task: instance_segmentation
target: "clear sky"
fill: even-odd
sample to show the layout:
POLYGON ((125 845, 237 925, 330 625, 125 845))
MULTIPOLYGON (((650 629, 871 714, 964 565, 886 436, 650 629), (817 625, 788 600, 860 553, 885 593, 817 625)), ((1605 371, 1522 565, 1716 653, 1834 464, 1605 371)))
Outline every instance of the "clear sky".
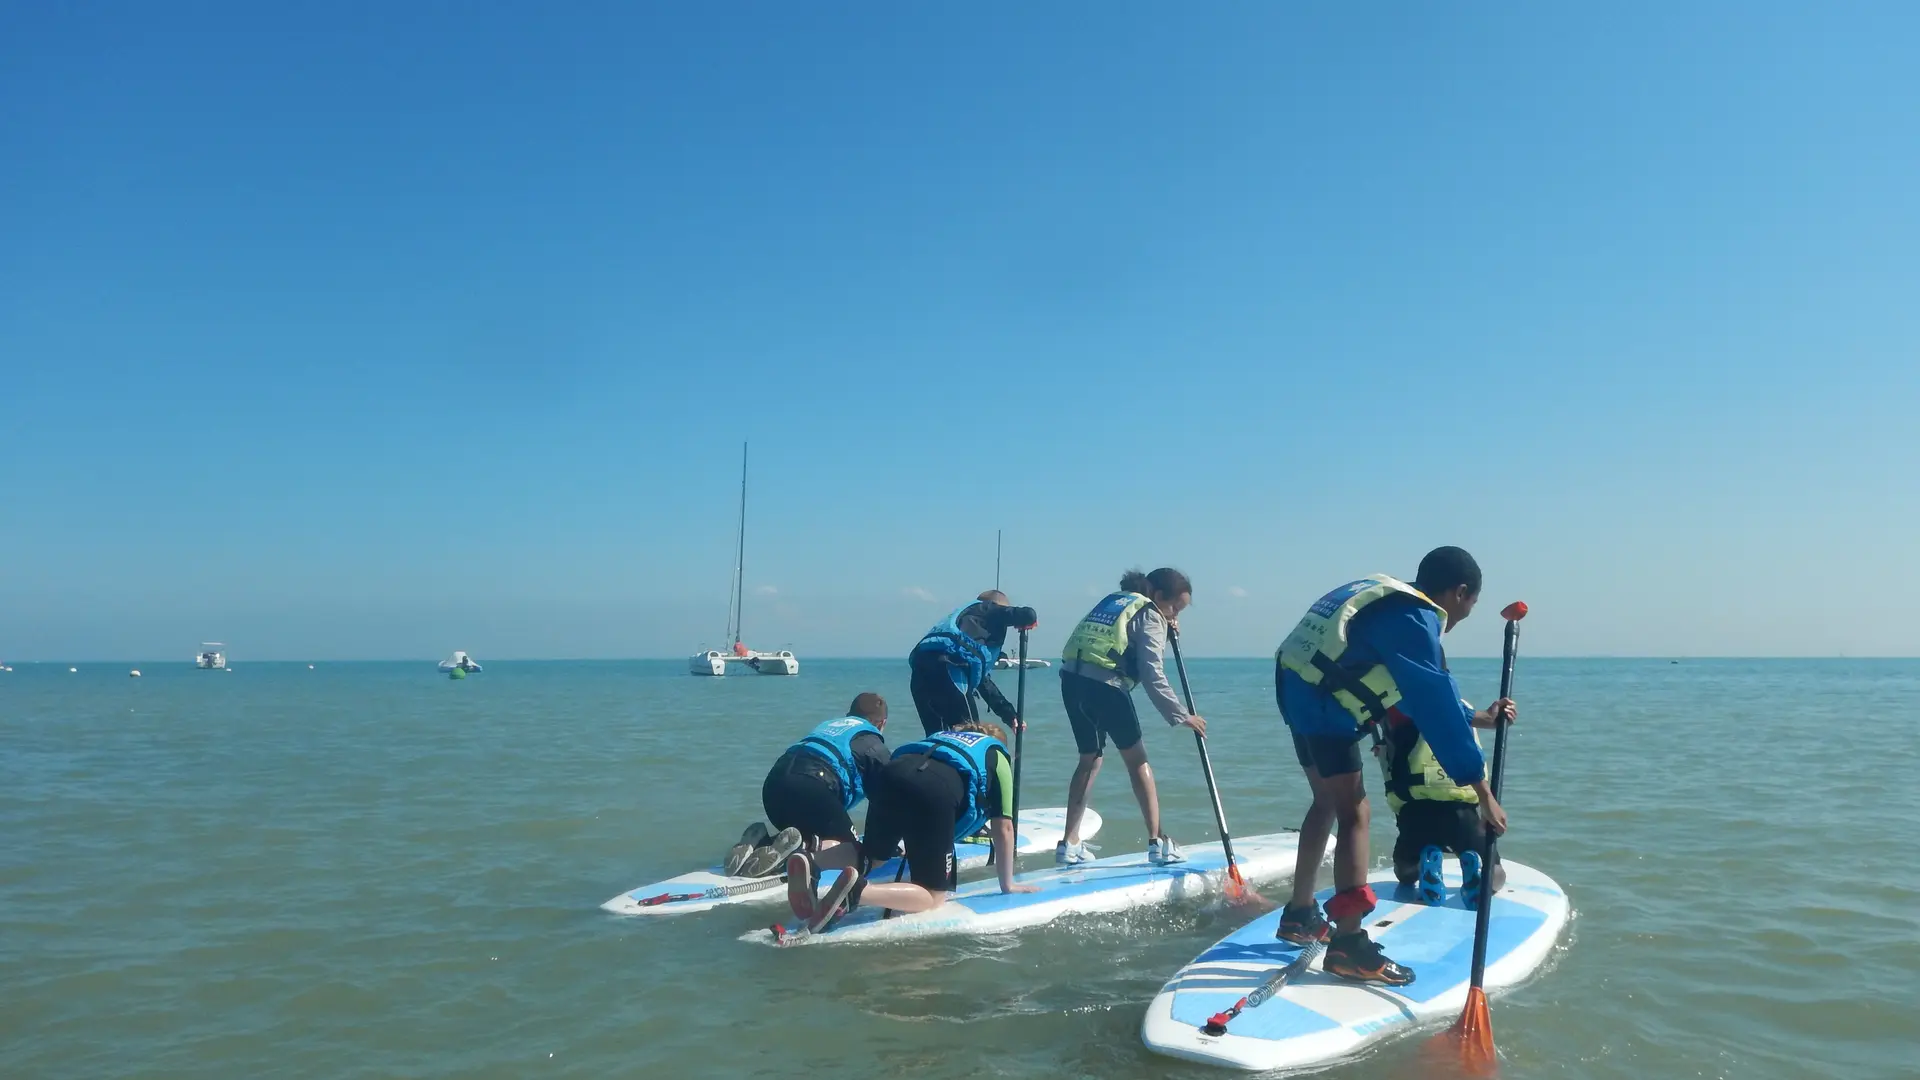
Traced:
MULTIPOLYGON (((1195 654, 1265 655, 1319 592, 1370 570, 1409 574, 1428 547, 1460 543, 1486 567, 1489 604, 1529 600, 1529 651, 1542 654, 1920 655, 1920 93, 1920 7, 1909 3, 1350 4, 136 4, 0 6, 0 658, 184 658, 210 637, 241 658, 677 656, 721 641, 732 555, 739 444, 753 440, 746 637, 807 656, 902 655, 940 612, 992 583, 995 528, 1006 529, 1005 588, 1043 614, 1036 645, 1049 651, 1126 566, 1185 568, 1198 585, 1185 636, 1195 654)), ((1496 653, 1500 623, 1489 609, 1449 639, 1456 654, 1496 653)))

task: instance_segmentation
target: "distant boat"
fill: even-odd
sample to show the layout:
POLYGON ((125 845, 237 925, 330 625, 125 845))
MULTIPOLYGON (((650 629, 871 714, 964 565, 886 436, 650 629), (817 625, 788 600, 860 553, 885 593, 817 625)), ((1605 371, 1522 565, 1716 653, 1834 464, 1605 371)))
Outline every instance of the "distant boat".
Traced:
POLYGON ((137 678, 142 676, 139 669, 132 669, 129 673, 129 677, 137 678))
POLYGON ((456 650, 449 658, 439 663, 438 670, 454 679, 463 679, 470 673, 480 672, 484 669, 464 651, 456 650))
MULTIPOLYGON (((1012 669, 1022 666, 1019 658, 1014 655, 1001 655, 994 664, 995 669, 1012 669)), ((1050 662, 1044 659, 1029 656, 1024 665, 1027 669, 1044 668, 1050 667, 1050 662)))
POLYGON ((743 642, 741 624, 744 606, 744 534, 746 518, 747 471, 747 446, 743 443, 740 513, 736 547, 736 570, 731 587, 727 636, 733 642, 729 651, 710 649, 696 654, 689 659, 689 672, 694 675, 711 676, 725 676, 729 664, 742 664, 762 675, 798 675, 799 662, 790 650, 760 651, 749 649, 743 642))
POLYGON ((224 648, 224 644, 219 642, 203 642, 201 651, 195 658, 195 664, 199 669, 208 670, 221 670, 227 668, 227 659, 220 650, 224 648))

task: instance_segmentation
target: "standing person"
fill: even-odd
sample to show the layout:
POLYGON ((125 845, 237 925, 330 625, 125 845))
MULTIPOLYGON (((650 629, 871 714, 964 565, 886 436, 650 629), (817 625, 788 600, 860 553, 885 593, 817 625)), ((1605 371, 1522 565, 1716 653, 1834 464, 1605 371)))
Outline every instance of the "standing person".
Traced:
POLYGON ((1184 853, 1162 830, 1154 774, 1149 764, 1130 690, 1137 684, 1146 686, 1147 696, 1170 726, 1187 726, 1204 737, 1205 720, 1186 711, 1167 679, 1163 657, 1169 628, 1191 601, 1191 584, 1185 573, 1162 567, 1149 574, 1135 570, 1124 573, 1119 590, 1100 601, 1070 635, 1064 651, 1061 678, 1062 698, 1080 756, 1069 787, 1065 838, 1056 846, 1056 864, 1074 865, 1091 858, 1078 833, 1091 786, 1099 771, 1106 743, 1110 738, 1125 763, 1148 833, 1147 857, 1154 864, 1184 862, 1184 853))
POLYGON ((1037 891, 1034 885, 1014 885, 1015 842, 1012 818, 1012 778, 1006 731, 995 724, 970 722, 897 749, 890 763, 871 782, 866 834, 858 848, 843 847, 821 852, 817 860, 803 851, 788 857, 788 898, 795 915, 814 931, 862 903, 906 913, 929 910, 944 904, 958 884, 954 844, 987 824, 1002 893, 1037 891), (865 872, 904 844, 907 882, 867 882, 865 872), (860 867, 850 867, 856 850, 860 867))
MULTIPOLYGON (((1397 706, 1424 737, 1445 774, 1476 792, 1480 816, 1497 836, 1507 822, 1486 781, 1484 762, 1472 733, 1474 718, 1446 666, 1440 635, 1469 616, 1481 590, 1481 570, 1467 551, 1441 546, 1423 557, 1413 585, 1380 574, 1344 584, 1316 601, 1276 653, 1276 700, 1292 736, 1297 759, 1314 794, 1302 824, 1292 897, 1282 913, 1276 937, 1299 943, 1326 939, 1325 971, 1349 980, 1399 986, 1413 982, 1415 971, 1388 958, 1361 926, 1378 901, 1368 884, 1370 812, 1363 780, 1359 740, 1397 706), (1314 902, 1315 880, 1331 828, 1338 821, 1334 892, 1325 909, 1331 928, 1314 902)), ((1512 703, 1496 701, 1489 711, 1507 711, 1512 703)))
POLYGON ((912 697, 926 735, 980 719, 974 696, 978 695, 1003 722, 1016 728, 1021 722, 1014 708, 990 678, 995 662, 1003 651, 1009 629, 1031 629, 1038 620, 1032 608, 1010 606, 1006 595, 994 589, 981 593, 976 601, 955 610, 921 639, 909 655, 912 697))

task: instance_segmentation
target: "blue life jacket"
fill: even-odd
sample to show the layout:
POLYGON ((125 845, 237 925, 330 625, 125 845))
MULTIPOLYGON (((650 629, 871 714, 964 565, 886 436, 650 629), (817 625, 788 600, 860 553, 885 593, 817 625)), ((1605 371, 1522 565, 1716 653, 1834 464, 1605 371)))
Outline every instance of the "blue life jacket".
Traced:
POLYGON ((853 740, 863 734, 881 735, 879 729, 863 718, 849 716, 823 722, 791 747, 791 751, 806 753, 824 760, 829 764, 839 781, 846 810, 851 810, 865 798, 863 781, 852 746, 853 740))
POLYGON ((916 646, 914 651, 928 650, 941 652, 952 660, 949 673, 957 689, 964 694, 974 694, 990 672, 1001 653, 1000 649, 974 638, 958 626, 960 616, 980 602, 976 601, 956 609, 926 634, 916 646))
POLYGON ((988 802, 993 775, 991 751, 998 748, 1004 756, 1008 750, 998 738, 978 732, 942 731, 920 741, 903 746, 894 753, 893 758, 916 755, 940 761, 954 768, 968 784, 969 810, 956 822, 954 839, 959 840, 971 835, 992 816, 988 802))

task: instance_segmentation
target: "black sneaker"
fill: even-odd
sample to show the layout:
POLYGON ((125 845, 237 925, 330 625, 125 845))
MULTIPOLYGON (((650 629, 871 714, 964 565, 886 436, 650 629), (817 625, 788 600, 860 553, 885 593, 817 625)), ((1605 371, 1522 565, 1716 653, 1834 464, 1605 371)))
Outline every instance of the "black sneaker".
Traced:
MULTIPOLYGON (((858 869, 848 868, 829 872, 837 874, 823 893, 819 894, 813 915, 806 928, 816 934, 830 925, 855 907, 854 895, 861 881, 858 869)), ((821 874, 823 881, 827 872, 821 874)))
POLYGON ((1371 940, 1363 930, 1330 938, 1322 969, 1330 974, 1355 982, 1383 984, 1389 986, 1405 986, 1415 981, 1414 971, 1387 958, 1379 945, 1371 940))
POLYGON ((1310 903, 1302 908, 1287 907, 1283 910, 1275 935, 1276 939, 1300 945, 1326 941, 1331 934, 1331 927, 1323 916, 1318 903, 1310 903))

